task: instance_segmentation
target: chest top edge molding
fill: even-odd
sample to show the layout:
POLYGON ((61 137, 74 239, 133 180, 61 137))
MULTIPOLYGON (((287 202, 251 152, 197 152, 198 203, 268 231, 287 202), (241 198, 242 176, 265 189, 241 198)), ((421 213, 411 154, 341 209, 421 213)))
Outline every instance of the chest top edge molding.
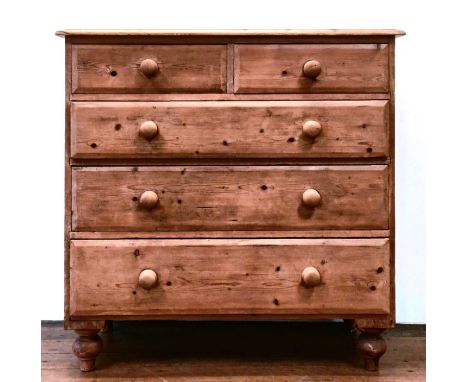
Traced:
POLYGON ((71 36, 174 36, 216 36, 220 37, 225 36, 265 36, 269 37, 280 36, 294 36, 298 37, 305 36, 395 36, 402 36, 406 34, 404 31, 396 29, 260 29, 256 30, 252 29, 200 30, 182 30, 146 29, 64 29, 56 32, 55 34, 60 37, 71 36))

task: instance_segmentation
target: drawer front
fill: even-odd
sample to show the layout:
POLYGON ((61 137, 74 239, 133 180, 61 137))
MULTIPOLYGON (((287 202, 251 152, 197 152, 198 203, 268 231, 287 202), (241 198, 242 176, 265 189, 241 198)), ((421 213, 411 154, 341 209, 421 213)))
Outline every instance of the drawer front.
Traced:
POLYGON ((72 78, 72 93, 222 93, 226 91, 226 45, 73 45, 72 54, 73 73, 72 78))
POLYGON ((106 168, 90 167, 74 169, 72 179, 72 231, 148 231, 257 230, 366 229, 388 229, 388 173, 386 165, 366 166, 250 166, 240 167, 212 166, 180 167, 126 167, 106 168), (308 204, 318 203, 316 207, 306 206, 302 200, 307 189, 315 189, 318 194, 310 190, 305 196, 308 204))
POLYGON ((389 91, 389 50, 387 44, 310 44, 304 45, 288 44, 276 45, 236 45, 235 50, 235 93, 242 93, 383 93, 389 91), (312 63, 312 67, 309 72, 303 70, 306 62, 312 63))
POLYGON ((72 317, 115 316, 204 316, 235 315, 296 316, 315 315, 333 317, 364 314, 388 314, 390 310, 390 252, 388 239, 346 239, 214 240, 80 240, 71 242, 70 265, 70 312, 72 317), (307 287, 302 278, 303 270, 313 266, 318 272, 317 286, 307 287), (139 278, 143 270, 153 271, 154 278, 139 278))
POLYGON ((380 158, 388 156, 388 101, 256 101, 208 102, 88 102, 71 104, 71 154, 73 158, 189 158, 212 157, 239 158, 380 158), (154 130, 145 135, 145 127, 149 122, 154 130), (315 130, 306 130, 311 123, 315 125, 315 130))

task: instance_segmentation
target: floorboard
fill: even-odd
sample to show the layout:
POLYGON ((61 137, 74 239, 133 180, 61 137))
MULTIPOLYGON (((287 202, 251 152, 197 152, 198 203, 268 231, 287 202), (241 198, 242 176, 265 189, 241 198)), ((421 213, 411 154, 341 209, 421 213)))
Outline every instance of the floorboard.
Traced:
POLYGON ((401 325, 386 333, 388 351, 382 359, 379 372, 365 372, 353 349, 353 338, 349 325, 339 322, 115 322, 112 330, 102 333, 104 349, 97 362, 97 370, 82 374, 78 368, 78 361, 70 350, 75 336, 73 331, 64 331, 62 322, 43 321, 42 326, 42 381, 67 381, 71 380, 104 381, 215 382, 285 382, 342 381, 425 381, 425 325, 401 325))

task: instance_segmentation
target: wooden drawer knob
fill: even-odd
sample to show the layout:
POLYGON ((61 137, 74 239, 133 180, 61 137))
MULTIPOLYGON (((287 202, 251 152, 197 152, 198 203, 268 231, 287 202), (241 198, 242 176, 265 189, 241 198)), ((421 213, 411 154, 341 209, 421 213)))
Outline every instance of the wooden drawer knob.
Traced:
POLYGON ((304 284, 308 287, 313 287, 319 285, 321 280, 321 276, 318 270, 314 267, 307 267, 303 270, 302 275, 302 280, 304 284))
POLYGON ((319 61, 315 60, 310 60, 303 64, 303 74, 304 76, 309 78, 314 79, 320 75, 321 71, 321 64, 319 61))
POLYGON ((321 133, 322 129, 321 125, 318 121, 312 120, 307 120, 303 125, 302 129, 302 133, 307 137, 313 139, 317 137, 321 133))
POLYGON ((143 208, 147 210, 149 210, 153 209, 157 206, 159 199, 158 195, 153 191, 144 191, 140 196, 139 201, 139 205, 143 208))
POLYGON ((302 198, 302 203, 308 207, 315 207, 321 204, 321 196, 317 190, 313 189, 308 189, 303 193, 302 198))
POLYGON ((154 270, 148 269, 146 269, 142 271, 141 272, 138 279, 138 286, 148 290, 152 288, 157 284, 158 278, 157 274, 154 270))
POLYGON ((151 140, 158 135, 159 131, 158 127, 156 123, 152 121, 144 121, 140 126, 139 131, 139 135, 147 140, 151 140))
POLYGON ((159 70, 159 66, 158 65, 154 60, 150 59, 144 59, 140 64, 139 70, 148 78, 152 78, 153 77, 157 74, 159 70))

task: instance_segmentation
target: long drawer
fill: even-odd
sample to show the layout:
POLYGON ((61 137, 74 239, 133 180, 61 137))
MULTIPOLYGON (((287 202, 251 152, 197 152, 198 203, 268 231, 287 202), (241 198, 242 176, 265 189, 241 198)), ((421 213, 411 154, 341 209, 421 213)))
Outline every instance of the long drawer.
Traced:
POLYGON ((247 44, 235 46, 235 68, 234 89, 236 93, 386 93, 389 89, 389 50, 387 44, 276 44, 264 45, 247 44))
POLYGON ((363 166, 242 166, 134 167, 92 167, 74 168, 72 174, 72 231, 157 231, 248 230, 260 231, 265 230, 370 229, 388 229, 388 169, 383 165, 363 166))
POLYGON ((226 45, 153 45, 149 44, 141 45, 107 45, 75 44, 72 48, 72 93, 132 93, 136 94, 145 93, 224 93, 226 89, 226 45))
POLYGON ((192 317, 241 315, 274 316, 298 316, 317 315, 327 317, 355 316, 361 314, 388 314, 390 310, 390 248, 388 239, 328 239, 212 240, 80 240, 71 242, 70 265, 70 313, 72 318, 102 316, 119 316, 172 317, 182 315, 187 318, 192 317), (305 273, 312 268, 317 276, 312 287, 305 273))
POLYGON ((200 158, 208 157, 241 158, 382 158, 388 157, 388 101, 254 101, 208 102, 88 102, 73 103, 71 109, 71 157, 78 158, 200 158))

